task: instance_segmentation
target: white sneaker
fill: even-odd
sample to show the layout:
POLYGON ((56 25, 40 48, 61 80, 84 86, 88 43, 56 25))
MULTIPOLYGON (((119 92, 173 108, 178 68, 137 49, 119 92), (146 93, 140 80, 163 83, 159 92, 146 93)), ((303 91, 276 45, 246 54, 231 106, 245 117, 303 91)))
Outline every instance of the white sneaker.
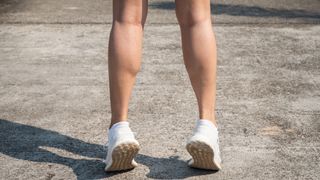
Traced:
POLYGON ((219 146, 218 128, 211 122, 209 120, 201 119, 199 121, 198 119, 193 135, 188 141, 186 147, 187 151, 189 152, 192 157, 191 161, 189 161, 188 165, 195 168, 205 169, 212 170, 220 170, 221 168, 221 160, 219 146))
POLYGON ((110 129, 108 133, 108 145, 107 149, 108 149, 106 158, 104 161, 106 164, 105 171, 115 171, 126 170, 136 168, 137 164, 133 158, 138 153, 139 149, 139 144, 130 128, 128 122, 120 122, 115 124, 110 128, 110 129))

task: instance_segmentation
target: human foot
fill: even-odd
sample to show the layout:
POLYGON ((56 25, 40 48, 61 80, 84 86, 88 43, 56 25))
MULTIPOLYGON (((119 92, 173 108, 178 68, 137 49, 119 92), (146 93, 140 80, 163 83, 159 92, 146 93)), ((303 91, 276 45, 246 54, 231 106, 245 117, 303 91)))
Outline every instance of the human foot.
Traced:
POLYGON ((140 148, 139 149, 139 144, 130 128, 128 122, 120 122, 115 124, 109 129, 108 136, 108 150, 107 155, 105 161, 106 164, 105 171, 115 171, 126 170, 136 168, 137 164, 133 158, 138 152, 140 148))
POLYGON ((219 143, 218 130, 216 126, 211 122, 205 119, 201 119, 197 121, 196 127, 194 130, 193 135, 188 141, 186 147, 187 151, 189 152, 192 157, 191 161, 187 164, 190 166, 196 168, 212 170, 220 170, 221 168, 221 160, 220 156, 219 143))

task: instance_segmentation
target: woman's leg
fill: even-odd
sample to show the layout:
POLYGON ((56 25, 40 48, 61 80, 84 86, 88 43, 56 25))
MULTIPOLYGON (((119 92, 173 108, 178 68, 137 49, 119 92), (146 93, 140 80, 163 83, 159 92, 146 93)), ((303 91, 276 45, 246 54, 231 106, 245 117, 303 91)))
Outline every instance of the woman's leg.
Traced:
POLYGON ((210 7, 210 0, 175 0, 176 6, 176 15, 180 26, 182 41, 183 55, 186 68, 194 91, 198 102, 199 114, 199 119, 207 119, 213 122, 217 127, 214 110, 215 109, 216 87, 216 66, 217 58, 215 37, 212 26, 210 7))
POLYGON ((217 170, 221 169, 221 160, 219 146, 218 130, 214 112, 216 92, 216 64, 217 58, 215 38, 212 27, 210 7, 210 0, 176 0, 176 14, 180 26, 182 39, 183 54, 186 67, 193 88, 197 98, 199 111, 199 120, 193 134, 186 145, 187 150, 193 158, 188 164, 189 166, 204 169, 217 170))
POLYGON ((108 52, 108 60, 109 82, 110 91, 111 111, 111 122, 110 127, 114 124, 121 121, 126 121, 128 117, 128 105, 132 89, 134 85, 136 76, 140 69, 143 38, 143 33, 144 25, 147 15, 148 0, 113 0, 113 19, 112 28, 110 34, 108 52))

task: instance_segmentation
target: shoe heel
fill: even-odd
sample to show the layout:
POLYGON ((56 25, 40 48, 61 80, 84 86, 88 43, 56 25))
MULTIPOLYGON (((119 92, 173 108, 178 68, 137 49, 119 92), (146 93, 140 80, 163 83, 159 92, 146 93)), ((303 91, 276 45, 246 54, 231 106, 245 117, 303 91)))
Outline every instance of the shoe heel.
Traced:
POLYGON ((186 147, 187 150, 192 157, 193 158, 193 162, 189 165, 194 168, 195 168, 211 170, 219 170, 221 169, 221 165, 218 163, 214 162, 214 152, 212 148, 210 146, 203 142, 199 141, 192 141, 187 144, 186 147))
POLYGON ((106 169, 104 169, 108 172, 112 171, 116 171, 132 169, 136 167, 136 165, 132 163, 134 157, 137 155, 140 148, 138 144, 134 143, 122 143, 124 144, 120 144, 116 147, 114 149, 112 152, 112 162, 111 166, 106 169))

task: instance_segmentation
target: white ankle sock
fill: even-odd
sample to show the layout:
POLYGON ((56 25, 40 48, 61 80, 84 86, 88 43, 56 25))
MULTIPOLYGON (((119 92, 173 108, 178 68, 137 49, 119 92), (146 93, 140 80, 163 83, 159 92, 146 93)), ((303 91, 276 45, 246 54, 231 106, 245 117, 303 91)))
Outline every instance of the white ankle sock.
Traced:
POLYGON ((117 139, 124 139, 122 138, 130 139, 134 139, 134 135, 130 127, 129 126, 129 122, 125 121, 121 122, 119 122, 112 125, 112 126, 109 130, 108 135, 108 139, 111 143, 117 139))
MULTIPOLYGON (((129 126, 129 122, 125 121, 121 122, 119 122, 112 125, 108 132, 108 139, 107 148, 108 150, 106 158, 104 161, 106 164, 106 169, 108 169, 112 164, 112 156, 111 158, 114 149, 119 145, 124 143, 129 144, 134 144, 138 146, 139 146, 139 144, 137 140, 135 139, 134 134, 129 126)), ((132 159, 132 164, 135 166, 138 164, 133 160, 132 159)))
POLYGON ((213 128, 217 128, 213 122, 209 120, 205 119, 200 119, 196 122, 203 125, 213 126, 213 128))
POLYGON ((211 121, 204 119, 199 119, 197 122, 196 129, 195 127, 194 133, 195 139, 201 139, 205 141, 213 148, 216 155, 214 157, 215 161, 220 163, 221 161, 219 146, 219 138, 218 129, 211 121), (204 139, 200 138, 202 137, 206 137, 204 139))
POLYGON ((193 157, 193 158, 188 164, 193 167, 216 169, 221 169, 220 162, 221 164, 221 159, 220 155, 219 144, 218 129, 212 121, 205 119, 197 119, 196 122, 196 126, 194 130, 193 135, 188 141, 186 146, 188 151, 193 157), (197 153, 202 151, 205 151, 209 153, 207 154, 197 153), (215 164, 213 166, 209 167, 210 162, 215 164), (208 158, 212 156, 214 156, 212 160, 208 159, 208 158), (206 161, 206 163, 201 163, 202 161, 206 161), (199 159, 201 159, 200 162, 199 164, 199 159), (211 151, 211 156, 210 154, 211 151))
POLYGON ((207 137, 210 140, 215 142, 218 137, 218 129, 210 120, 204 119, 198 119, 196 123, 196 128, 194 129, 194 133, 200 135, 207 137))
POLYGON ((129 122, 125 121, 121 121, 121 122, 116 123, 112 125, 112 127, 108 130, 116 129, 120 127, 124 127, 129 126, 129 122))

